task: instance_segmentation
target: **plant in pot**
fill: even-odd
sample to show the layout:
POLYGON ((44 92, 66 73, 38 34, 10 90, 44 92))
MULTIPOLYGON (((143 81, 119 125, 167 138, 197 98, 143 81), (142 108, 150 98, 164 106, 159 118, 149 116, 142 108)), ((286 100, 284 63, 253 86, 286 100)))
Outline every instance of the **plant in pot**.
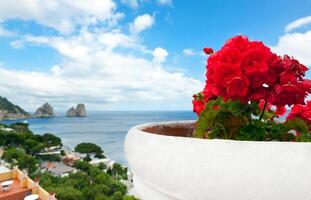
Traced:
POLYGON ((235 199, 244 200, 263 199, 267 200, 302 199, 311 199, 311 131, 311 102, 305 100, 311 89, 311 81, 304 78, 308 68, 292 57, 286 55, 281 57, 274 53, 260 41, 251 41, 245 36, 235 36, 227 41, 219 51, 215 52, 209 48, 203 49, 209 56, 207 63, 206 83, 203 91, 193 96, 193 109, 198 115, 198 121, 154 123, 139 125, 130 130, 125 142, 125 152, 130 166, 134 174, 134 183, 135 189, 142 199, 201 199, 224 200, 235 199))

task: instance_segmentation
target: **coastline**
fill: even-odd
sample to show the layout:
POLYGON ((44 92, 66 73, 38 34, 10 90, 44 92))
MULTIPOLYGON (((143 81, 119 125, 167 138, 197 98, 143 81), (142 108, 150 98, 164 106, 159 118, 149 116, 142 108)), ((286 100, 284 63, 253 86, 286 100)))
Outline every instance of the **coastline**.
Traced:
POLYGON ((82 142, 89 142, 97 144, 103 149, 108 157, 123 165, 128 165, 124 155, 123 143, 128 130, 135 125, 145 123, 157 121, 171 121, 193 119, 197 116, 190 111, 89 111, 87 117, 66 117, 66 112, 55 112, 55 117, 51 118, 33 118, 13 120, 0 120, 1 123, 8 124, 16 122, 28 121, 30 130, 37 134, 51 133, 54 134, 62 139, 64 145, 73 148, 78 144, 82 142))

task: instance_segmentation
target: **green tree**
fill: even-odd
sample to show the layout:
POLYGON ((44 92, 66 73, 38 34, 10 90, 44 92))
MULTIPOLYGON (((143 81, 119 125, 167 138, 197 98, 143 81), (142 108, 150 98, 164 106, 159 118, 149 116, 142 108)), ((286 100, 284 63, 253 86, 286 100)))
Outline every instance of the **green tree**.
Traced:
POLYGON ((107 167, 108 166, 104 163, 102 162, 98 164, 98 168, 102 170, 106 169, 107 167))
POLYGON ((82 192, 76 189, 71 186, 63 185, 56 187, 51 187, 46 189, 51 192, 56 193, 56 198, 60 200, 84 200, 84 198, 82 192))
POLYGON ((90 186, 90 185, 92 181, 90 177, 86 174, 82 172, 75 172, 77 173, 72 173, 67 177, 64 178, 63 181, 70 182, 70 186, 71 185, 75 188, 79 190, 81 190, 86 187, 90 186))
POLYGON ((97 158, 102 159, 107 157, 102 153, 95 153, 94 157, 97 158))
POLYGON ((29 124, 25 123, 17 122, 18 123, 14 123, 10 125, 9 124, 9 128, 11 128, 18 132, 28 133, 32 133, 29 129, 29 124))
POLYGON ((112 199, 103 194, 97 194, 95 198, 95 200, 112 200, 112 199))
POLYGON ((128 176, 127 178, 127 168, 123 167, 118 163, 114 163, 111 170, 111 174, 116 177, 118 177, 122 179, 127 180, 128 176))
POLYGON ((20 169, 27 169, 29 173, 32 173, 36 171, 38 162, 35 158, 25 153, 25 151, 21 149, 18 149, 14 147, 11 148, 7 149, 6 149, 2 157, 4 160, 10 163, 14 166, 19 166, 20 169))
POLYGON ((13 147, 11 146, 17 147, 24 143, 24 142, 27 138, 27 136, 26 135, 14 132, 10 132, 12 133, 7 133, 2 136, 5 137, 5 146, 9 146, 13 147))
POLYGON ((113 193, 112 198, 114 200, 122 200, 123 199, 123 195, 122 192, 118 191, 117 191, 113 193))
POLYGON ((81 170, 85 172, 89 172, 88 171, 91 165, 87 162, 83 161, 77 161, 74 163, 74 167, 81 170))
POLYGON ((89 154, 87 154, 86 157, 83 158, 84 161, 88 162, 92 161, 92 160, 89 154))
POLYGON ((114 192, 121 192, 121 194, 125 195, 127 191, 127 187, 122 183, 120 181, 114 180, 112 186, 110 187, 112 187, 114 192))
POLYGON ((64 150, 61 150, 60 153, 61 156, 66 156, 66 154, 64 150))
POLYGON ((139 200, 139 199, 133 196, 129 195, 125 195, 122 200, 139 200))
POLYGON ((103 152, 103 150, 98 145, 91 143, 82 143, 78 144, 75 148, 75 151, 80 153, 91 154, 95 155, 97 157, 104 157, 103 152))
POLYGON ((18 165, 20 169, 27 169, 28 173, 31 174, 35 172, 38 168, 38 161, 33 157, 29 155, 24 155, 24 156, 18 159, 18 165))
POLYGON ((23 145, 24 148, 28 154, 34 155, 35 153, 39 153, 43 148, 44 150, 44 146, 43 144, 39 142, 34 139, 30 138, 31 139, 26 139, 23 145))
POLYGON ((62 145, 61 140, 60 138, 52 134, 48 133, 44 134, 42 137, 43 141, 46 145, 47 147, 56 146, 62 145))
POLYGON ((15 148, 16 147, 11 147, 13 148, 6 149, 3 154, 2 158, 6 161, 10 163, 14 160, 18 160, 20 158, 24 156, 25 152, 23 150, 15 148))

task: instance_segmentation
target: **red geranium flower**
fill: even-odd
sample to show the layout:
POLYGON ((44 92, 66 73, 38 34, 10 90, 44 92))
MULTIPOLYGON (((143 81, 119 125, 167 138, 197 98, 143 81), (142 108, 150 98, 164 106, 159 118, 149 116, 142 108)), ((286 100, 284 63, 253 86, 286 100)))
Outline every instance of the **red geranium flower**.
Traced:
POLYGON ((236 76, 231 79, 227 84, 227 94, 229 98, 236 97, 244 97, 248 93, 249 85, 249 81, 245 76, 241 75, 242 76, 236 76))
MULTIPOLYGON (((264 109, 265 101, 264 100, 260 100, 259 105, 258 103, 258 107, 261 109, 259 110, 262 110, 264 109)), ((271 109, 272 105, 271 103, 267 103, 265 110, 270 110, 271 109)))
POLYGON ((302 104, 294 105, 291 110, 291 111, 287 117, 286 120, 288 120, 292 119, 296 117, 298 117, 302 119, 308 124, 310 124, 311 122, 311 101, 309 101, 308 100, 307 105, 300 105, 302 104))
POLYGON ((243 51, 248 48, 249 44, 249 41, 247 36, 239 35, 241 36, 236 36, 228 40, 225 44, 225 46, 232 46, 239 49, 241 51, 243 51))
POLYGON ((291 106, 293 104, 304 104, 304 100, 306 92, 304 91, 296 85, 294 84, 289 84, 280 85, 276 85, 274 89, 276 95, 273 104, 275 105, 282 106, 287 105, 291 106))
POLYGON ((277 116, 281 116, 285 114, 286 112, 287 111, 285 106, 277 106, 275 113, 277 116))
POLYGON ((203 97, 206 102, 207 102, 211 99, 217 98, 216 97, 216 95, 214 93, 214 89, 212 85, 208 82, 207 82, 204 89, 202 93, 203 93, 203 97))
POLYGON ((196 100, 194 99, 192 103, 193 103, 193 112, 195 112, 199 117, 200 113, 204 110, 206 104, 205 104, 203 100, 196 100))

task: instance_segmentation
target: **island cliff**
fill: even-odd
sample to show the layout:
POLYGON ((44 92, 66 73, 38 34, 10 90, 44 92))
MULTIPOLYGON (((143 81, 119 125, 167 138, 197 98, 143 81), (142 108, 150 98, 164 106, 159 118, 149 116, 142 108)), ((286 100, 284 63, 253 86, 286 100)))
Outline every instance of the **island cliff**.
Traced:
POLYGON ((20 107, 10 102, 7 98, 3 97, 0 96, 0 119, 3 120, 7 119, 8 120, 12 120, 24 118, 29 118, 30 116, 30 114, 28 113, 20 107))

